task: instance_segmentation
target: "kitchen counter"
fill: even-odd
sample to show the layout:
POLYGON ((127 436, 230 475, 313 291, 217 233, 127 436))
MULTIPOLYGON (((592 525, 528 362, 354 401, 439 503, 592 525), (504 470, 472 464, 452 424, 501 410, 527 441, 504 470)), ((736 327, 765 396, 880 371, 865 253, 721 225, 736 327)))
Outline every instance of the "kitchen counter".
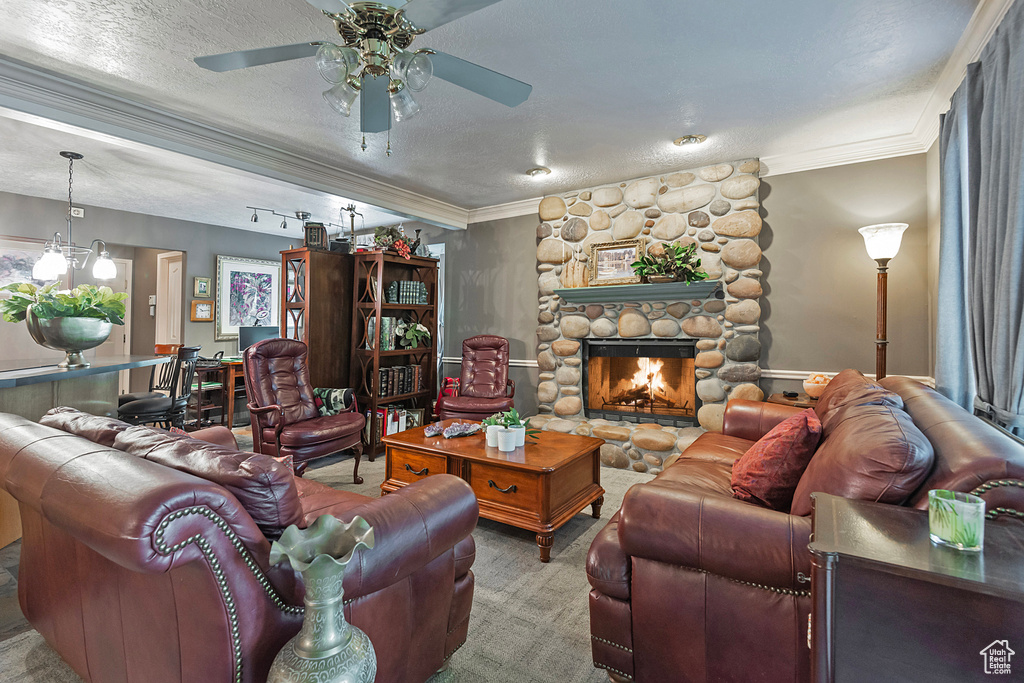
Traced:
POLYGON ((0 361, 0 389, 4 389, 108 373, 166 363, 172 358, 168 356, 129 355, 125 356, 95 357, 90 359, 91 365, 87 367, 68 369, 59 368, 53 359, 33 359, 0 361))

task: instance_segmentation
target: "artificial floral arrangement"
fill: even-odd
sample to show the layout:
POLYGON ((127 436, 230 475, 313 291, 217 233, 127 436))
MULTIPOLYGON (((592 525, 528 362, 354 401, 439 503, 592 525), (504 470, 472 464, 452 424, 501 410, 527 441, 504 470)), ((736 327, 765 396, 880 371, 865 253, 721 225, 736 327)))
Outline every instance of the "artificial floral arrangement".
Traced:
POLYGON ((646 254, 630 265, 636 275, 650 279, 652 275, 658 278, 667 278, 673 281, 692 282, 703 280, 708 277, 706 273, 699 270, 702 262, 696 253, 696 244, 681 245, 675 242, 654 244, 646 254))
POLYGON ((374 232, 374 243, 376 247, 383 249, 392 249, 406 259, 410 259, 412 248, 407 237, 399 227, 393 226, 378 226, 374 232))
POLYGON ((128 297, 128 293, 116 293, 107 286, 81 285, 71 290, 57 290, 58 282, 41 287, 28 283, 13 283, 0 288, 0 291, 11 291, 11 296, 0 301, 0 312, 4 321, 15 323, 25 321, 30 307, 37 318, 46 319, 72 317, 81 317, 102 319, 113 324, 123 325, 126 308, 124 302, 128 297))
POLYGON ((396 335, 402 348, 416 348, 420 346, 429 346, 431 336, 428 328, 422 324, 400 321, 395 329, 396 335))

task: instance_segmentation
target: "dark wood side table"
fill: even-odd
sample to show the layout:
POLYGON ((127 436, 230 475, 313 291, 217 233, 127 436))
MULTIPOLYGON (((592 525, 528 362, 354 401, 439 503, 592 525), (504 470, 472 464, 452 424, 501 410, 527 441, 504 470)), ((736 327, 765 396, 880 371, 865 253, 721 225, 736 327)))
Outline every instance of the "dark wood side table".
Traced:
POLYGON ((803 393, 799 393, 796 398, 789 398, 780 393, 769 395, 765 402, 800 408, 811 408, 815 406, 818 400, 817 398, 813 398, 803 393))
POLYGON ((879 681, 943 681, 958 682, 1024 679, 1024 527, 1014 524, 986 523, 984 551, 975 554, 933 545, 929 540, 927 512, 890 505, 849 500, 816 492, 813 497, 812 576, 812 680, 817 683, 879 681), (1007 647, 1021 654, 1010 658, 1008 675, 994 676, 985 667, 997 665, 981 653, 993 646, 997 649, 1007 647))

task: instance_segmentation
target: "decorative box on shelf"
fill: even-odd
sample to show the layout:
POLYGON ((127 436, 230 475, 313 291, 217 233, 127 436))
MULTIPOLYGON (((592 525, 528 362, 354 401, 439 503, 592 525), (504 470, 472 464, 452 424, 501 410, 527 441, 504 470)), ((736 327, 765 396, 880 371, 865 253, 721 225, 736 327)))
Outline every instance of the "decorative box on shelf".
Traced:
POLYGON ((600 303, 642 301, 666 301, 684 299, 724 298, 720 280, 706 280, 697 282, 675 282, 651 284, 634 284, 555 289, 554 293, 567 302, 578 303, 600 303))

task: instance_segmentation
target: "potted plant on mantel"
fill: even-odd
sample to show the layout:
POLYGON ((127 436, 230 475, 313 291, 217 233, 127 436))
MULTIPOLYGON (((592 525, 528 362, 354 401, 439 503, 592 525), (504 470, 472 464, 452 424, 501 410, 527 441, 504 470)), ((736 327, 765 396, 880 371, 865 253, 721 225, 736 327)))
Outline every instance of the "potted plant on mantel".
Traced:
POLYGON ((634 273, 644 278, 650 283, 683 282, 696 282, 708 278, 707 274, 700 270, 701 260, 696 253, 696 244, 681 245, 673 241, 672 243, 657 243, 648 249, 647 254, 631 264, 634 273))
POLYGON ((81 285, 72 290, 57 290, 59 281, 40 288, 30 283, 12 283, 0 289, 11 293, 10 297, 0 300, 0 312, 4 321, 14 323, 25 321, 29 332, 35 342, 48 348, 65 351, 66 357, 58 366, 62 368, 88 367, 90 363, 84 359, 82 352, 100 345, 109 337, 113 325, 124 325, 126 293, 116 293, 106 286, 81 285))

